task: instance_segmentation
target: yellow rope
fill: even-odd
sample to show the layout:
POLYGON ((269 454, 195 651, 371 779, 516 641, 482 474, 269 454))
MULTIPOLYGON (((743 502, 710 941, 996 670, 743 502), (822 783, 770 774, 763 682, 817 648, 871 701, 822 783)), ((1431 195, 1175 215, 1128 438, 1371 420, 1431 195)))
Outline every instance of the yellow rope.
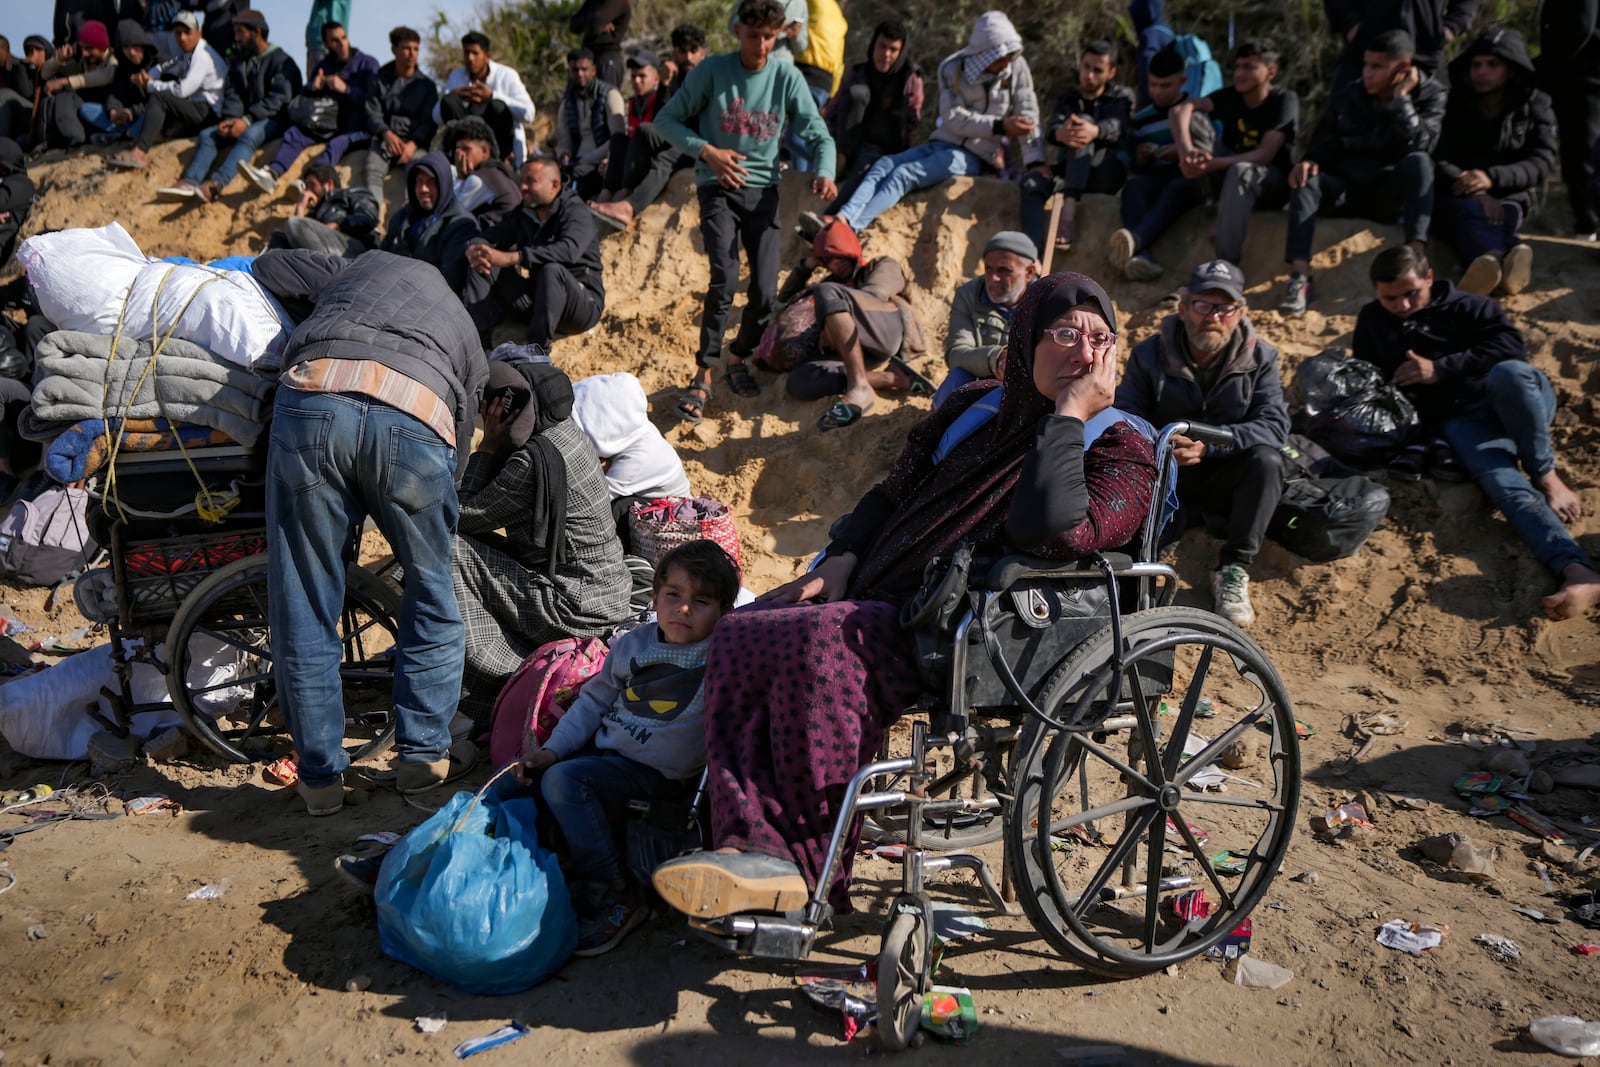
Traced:
MULTIPOLYGON (((115 361, 133 288, 131 283, 120 310, 103 386, 102 408, 108 457, 107 491, 123 522, 128 521, 116 486, 117 476, 116 460, 126 433, 127 413, 147 381, 156 371, 159 356, 175 333, 182 317, 202 290, 223 276, 217 272, 195 288, 174 317, 164 337, 159 330, 159 297, 176 269, 174 264, 164 274, 153 293, 151 311, 152 333, 152 351, 144 369, 130 393, 125 393, 116 436, 112 438, 110 405, 111 363, 115 361)), ((189 455, 176 425, 167 415, 157 382, 151 383, 161 417, 165 419, 181 454, 200 487, 195 498, 196 510, 204 522, 219 523, 239 502, 239 498, 225 499, 211 491, 189 455)))

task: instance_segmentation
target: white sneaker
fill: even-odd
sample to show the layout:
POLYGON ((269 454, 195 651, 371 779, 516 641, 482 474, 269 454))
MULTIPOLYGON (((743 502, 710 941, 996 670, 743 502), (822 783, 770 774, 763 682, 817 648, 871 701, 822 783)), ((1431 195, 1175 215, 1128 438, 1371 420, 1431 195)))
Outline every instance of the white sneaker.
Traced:
POLYGON ((159 199, 172 200, 180 200, 198 197, 200 192, 198 186, 186 181, 181 181, 175 185, 158 188, 155 193, 159 199))
POLYGON ((1527 289, 1531 281, 1534 254, 1531 246, 1524 244, 1517 244, 1506 253, 1503 260, 1502 288, 1507 295, 1516 295, 1527 289))
POLYGON ((1111 237, 1108 252, 1110 265, 1120 272, 1125 270, 1127 264, 1137 253, 1137 241, 1131 231, 1125 228, 1118 228, 1111 237))
POLYGON ((1256 617, 1249 598, 1249 575, 1243 567, 1236 565, 1225 565, 1212 573, 1212 588, 1215 612, 1238 626, 1248 626, 1255 622, 1256 617))
POLYGON ((269 168, 254 166, 248 163, 240 163, 238 169, 243 174, 264 192, 271 193, 276 190, 277 177, 269 168))

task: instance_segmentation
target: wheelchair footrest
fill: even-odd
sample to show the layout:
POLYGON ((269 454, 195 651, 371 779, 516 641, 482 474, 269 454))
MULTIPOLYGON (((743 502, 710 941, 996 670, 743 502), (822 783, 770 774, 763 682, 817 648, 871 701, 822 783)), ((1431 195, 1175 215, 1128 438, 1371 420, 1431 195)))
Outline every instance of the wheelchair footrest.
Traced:
POLYGON ((763 958, 786 960, 805 960, 808 956, 817 932, 816 926, 800 918, 774 914, 746 914, 708 920, 690 919, 689 926, 700 936, 732 952, 763 958))

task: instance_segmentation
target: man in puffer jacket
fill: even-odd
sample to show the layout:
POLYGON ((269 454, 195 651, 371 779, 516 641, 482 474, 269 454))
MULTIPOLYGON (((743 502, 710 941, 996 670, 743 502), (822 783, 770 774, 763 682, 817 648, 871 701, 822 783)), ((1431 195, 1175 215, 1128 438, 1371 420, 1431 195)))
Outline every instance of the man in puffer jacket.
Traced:
POLYGON ((1512 295, 1526 288, 1531 278, 1532 249, 1516 236, 1538 190, 1553 170, 1556 152, 1556 125, 1550 97, 1534 86, 1534 70, 1519 33, 1496 28, 1479 36, 1450 65, 1453 86, 1437 151, 1435 212, 1442 235, 1454 245, 1461 261, 1469 264, 1459 286, 1466 291, 1488 296, 1499 288, 1512 295))
POLYGON ((370 514, 406 575, 395 646, 396 784, 403 796, 422 793, 462 776, 477 759, 470 741, 452 745, 449 725, 460 699, 466 633, 452 584, 453 535, 458 519, 457 473, 470 449, 488 370, 471 318, 434 268, 382 252, 369 252, 353 260, 299 249, 268 251, 254 261, 252 274, 299 322, 284 351, 267 461, 268 607, 281 706, 295 741, 300 779, 297 789, 312 816, 335 814, 343 805, 345 707, 341 691, 339 626, 352 528, 370 514))
POLYGON ((1449 92, 1443 84, 1414 64, 1415 44, 1403 30, 1393 30, 1371 41, 1360 78, 1334 90, 1314 131, 1303 159, 1291 170, 1288 182, 1291 191, 1285 254, 1291 273, 1279 311, 1285 315, 1303 315, 1313 294, 1310 266, 1317 215, 1352 215, 1387 222, 1402 217, 1406 242, 1420 251, 1428 238, 1434 204, 1434 167, 1431 155, 1437 146, 1449 92))
POLYGON ((406 171, 407 202, 392 215, 381 248, 385 251, 430 263, 442 273, 454 292, 460 292, 467 278, 466 246, 478 234, 478 224, 454 197, 455 183, 449 162, 441 152, 433 151, 414 159, 406 171))
POLYGON ((1007 156, 1008 139, 1015 138, 1021 146, 1021 164, 1030 166, 1044 162, 1044 150, 1039 134, 1039 104, 1028 65, 1022 54, 1023 42, 1007 16, 997 10, 979 16, 966 47, 945 59, 938 68, 939 123, 927 143, 877 161, 836 216, 858 233, 909 193, 954 177, 993 174, 1018 160, 1007 156))
POLYGON ((1246 310, 1243 272, 1223 259, 1198 266, 1180 297, 1179 311, 1163 320, 1157 334, 1134 347, 1115 397, 1116 407, 1158 425, 1191 420, 1230 429, 1234 443, 1222 447, 1178 436, 1173 455, 1179 467, 1178 493, 1187 525, 1205 524, 1225 529, 1225 541, 1211 581, 1216 613, 1243 627, 1252 624, 1256 617, 1249 598, 1249 571, 1282 494, 1284 477, 1282 449, 1291 423, 1281 384, 1277 351, 1254 331, 1246 310))
POLYGON ((378 214, 378 203, 365 187, 341 188, 337 170, 332 165, 318 161, 307 165, 304 172, 304 188, 294 213, 269 240, 269 248, 301 248, 353 258, 370 249, 378 214))

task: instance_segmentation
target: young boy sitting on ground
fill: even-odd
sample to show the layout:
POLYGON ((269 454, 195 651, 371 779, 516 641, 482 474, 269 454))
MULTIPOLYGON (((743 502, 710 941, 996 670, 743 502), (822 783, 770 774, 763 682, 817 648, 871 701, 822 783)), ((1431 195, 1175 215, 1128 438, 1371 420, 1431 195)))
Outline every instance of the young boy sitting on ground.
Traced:
POLYGON ((657 622, 624 633, 612 643, 605 666, 587 684, 541 748, 526 756, 515 773, 526 786, 537 783, 550 814, 561 828, 571 862, 568 877, 580 918, 577 956, 597 956, 614 948, 645 916, 645 909, 626 879, 624 860, 608 820, 626 814, 629 801, 666 799, 680 794, 705 763, 703 680, 710 635, 718 620, 732 608, 741 581, 736 565, 716 543, 701 540, 683 545, 663 555, 655 572, 652 593, 657 622))

